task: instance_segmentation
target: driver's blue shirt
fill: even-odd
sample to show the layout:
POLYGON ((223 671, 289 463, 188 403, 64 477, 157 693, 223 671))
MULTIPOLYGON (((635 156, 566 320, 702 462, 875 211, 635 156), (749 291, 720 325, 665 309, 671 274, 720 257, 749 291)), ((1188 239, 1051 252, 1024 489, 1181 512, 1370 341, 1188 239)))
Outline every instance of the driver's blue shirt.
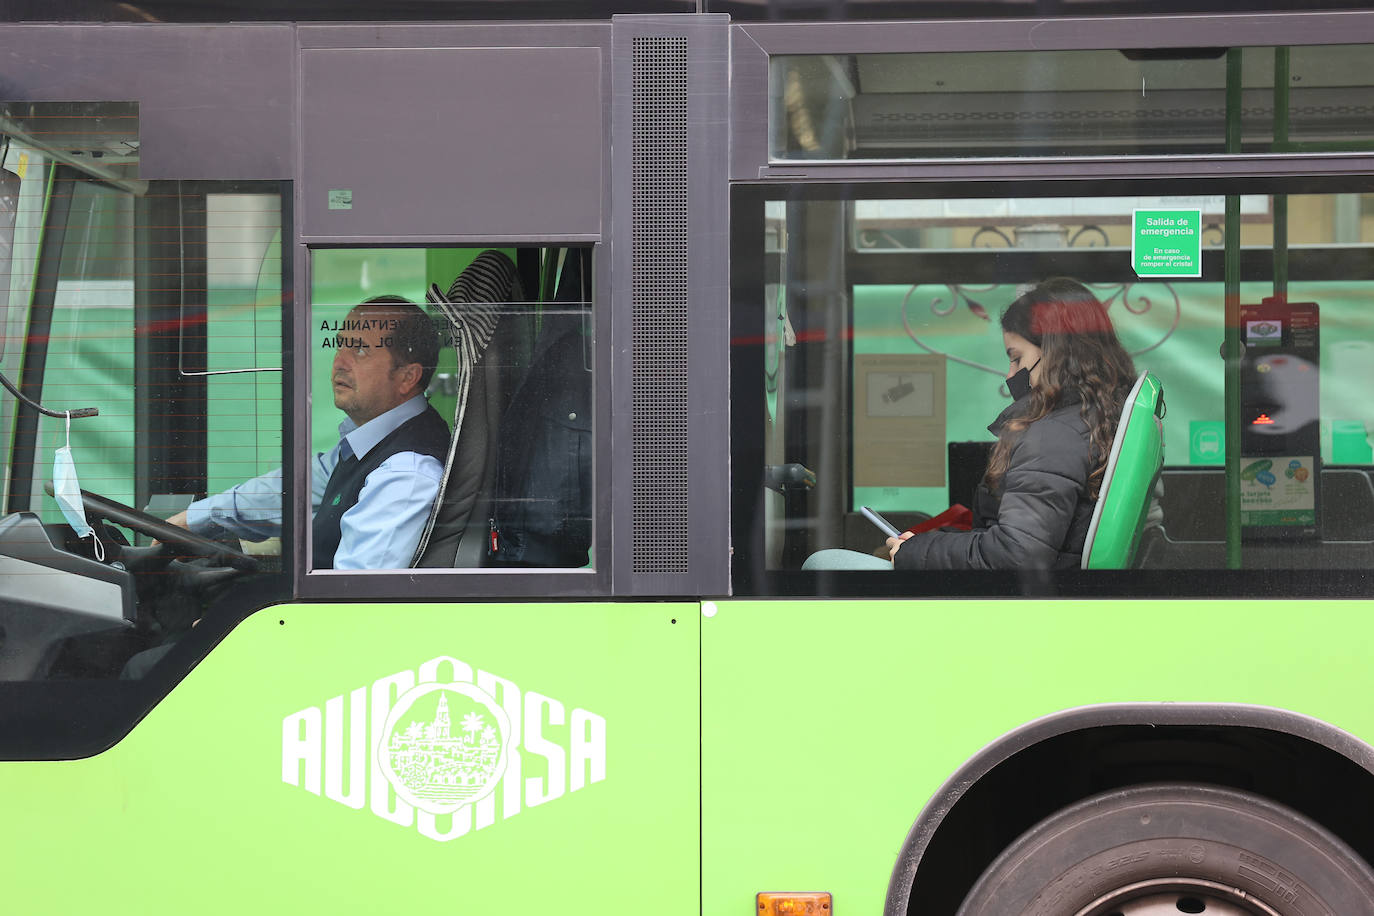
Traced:
MULTIPOLYGON (((434 458, 412 452, 399 452, 386 459, 367 477, 356 503, 340 518, 341 539, 334 558, 334 569, 395 569, 408 568, 441 485, 442 465, 434 458)), ((282 473, 280 468, 190 505, 187 510, 188 529, 195 533, 213 536, 224 532, 248 541, 260 541, 281 534, 282 473)), ((423 395, 418 395, 358 427, 346 418, 339 426, 340 443, 326 453, 316 453, 311 462, 312 513, 318 507, 330 477, 346 445, 360 460, 384 438, 428 407, 423 395)))

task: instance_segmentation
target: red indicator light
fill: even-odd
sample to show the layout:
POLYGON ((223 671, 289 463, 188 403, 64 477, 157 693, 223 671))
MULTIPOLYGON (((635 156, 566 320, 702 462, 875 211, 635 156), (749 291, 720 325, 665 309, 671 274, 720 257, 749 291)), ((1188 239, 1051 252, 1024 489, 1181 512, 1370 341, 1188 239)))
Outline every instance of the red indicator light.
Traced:
POLYGON ((1266 414, 1262 414, 1252 422, 1252 425, 1271 425, 1275 422, 1266 414))

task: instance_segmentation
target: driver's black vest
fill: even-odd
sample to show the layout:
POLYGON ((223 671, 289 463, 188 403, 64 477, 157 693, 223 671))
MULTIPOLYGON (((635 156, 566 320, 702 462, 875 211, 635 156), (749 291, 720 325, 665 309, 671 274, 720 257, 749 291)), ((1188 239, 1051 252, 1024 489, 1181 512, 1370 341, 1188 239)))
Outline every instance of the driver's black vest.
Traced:
POLYGON ((441 465, 445 462, 450 440, 449 426, 431 405, 424 412, 407 421, 383 439, 360 460, 355 455, 340 461, 332 473, 313 521, 312 569, 330 569, 334 567, 334 556, 341 540, 341 517, 355 505, 368 475, 393 455, 403 452, 413 452, 435 458, 441 465))

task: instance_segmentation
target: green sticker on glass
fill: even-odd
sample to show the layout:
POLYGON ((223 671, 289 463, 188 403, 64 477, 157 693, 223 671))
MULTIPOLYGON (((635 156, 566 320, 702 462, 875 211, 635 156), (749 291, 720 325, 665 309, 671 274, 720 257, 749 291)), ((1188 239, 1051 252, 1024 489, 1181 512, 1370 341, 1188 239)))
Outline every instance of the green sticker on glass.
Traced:
POLYGON ((353 193, 351 189, 330 189, 328 193, 328 208, 332 210, 351 210, 353 202, 353 193))
POLYGON ((1138 277, 1200 277, 1202 272, 1201 255, 1201 210, 1150 210, 1136 209, 1134 213, 1132 240, 1132 266, 1138 277))
POLYGON ((1225 429, 1223 421, 1213 420, 1190 420, 1189 425, 1189 463, 1193 465, 1224 465, 1225 441, 1225 429))

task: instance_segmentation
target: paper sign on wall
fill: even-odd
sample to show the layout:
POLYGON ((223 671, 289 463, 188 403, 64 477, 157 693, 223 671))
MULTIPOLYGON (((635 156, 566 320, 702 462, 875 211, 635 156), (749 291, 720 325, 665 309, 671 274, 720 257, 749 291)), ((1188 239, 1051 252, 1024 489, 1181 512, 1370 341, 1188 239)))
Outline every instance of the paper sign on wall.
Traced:
POLYGON ((853 486, 920 487, 945 486, 946 374, 945 358, 933 355, 870 355, 854 356, 853 486))

